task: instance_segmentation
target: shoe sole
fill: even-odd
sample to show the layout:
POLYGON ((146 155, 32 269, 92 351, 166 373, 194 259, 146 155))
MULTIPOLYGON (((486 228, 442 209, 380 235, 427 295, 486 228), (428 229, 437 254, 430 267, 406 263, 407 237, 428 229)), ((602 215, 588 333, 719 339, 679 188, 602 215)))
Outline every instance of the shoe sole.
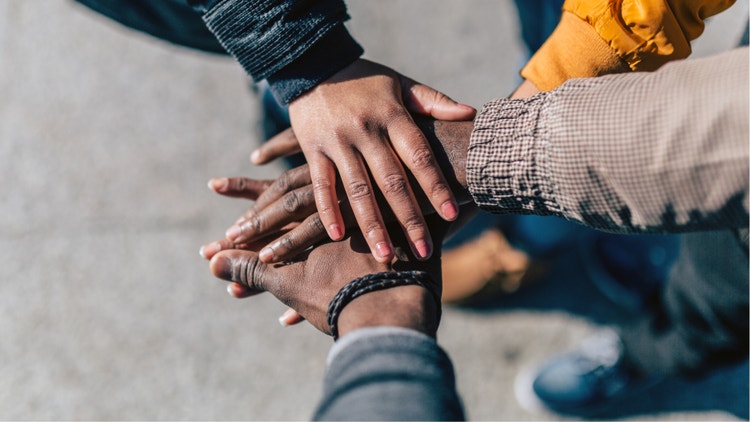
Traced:
POLYGON ((664 379, 659 377, 651 378, 637 382, 633 386, 628 392, 611 401, 597 405, 576 408, 564 409, 554 409, 546 405, 536 394, 533 389, 533 384, 543 366, 540 365, 536 367, 527 367, 519 372, 514 381, 513 389, 516 400, 520 407, 531 414, 551 416, 556 415, 562 415, 584 417, 594 417, 598 415, 606 414, 608 410, 616 408, 618 404, 626 401, 630 398, 660 383, 664 379))

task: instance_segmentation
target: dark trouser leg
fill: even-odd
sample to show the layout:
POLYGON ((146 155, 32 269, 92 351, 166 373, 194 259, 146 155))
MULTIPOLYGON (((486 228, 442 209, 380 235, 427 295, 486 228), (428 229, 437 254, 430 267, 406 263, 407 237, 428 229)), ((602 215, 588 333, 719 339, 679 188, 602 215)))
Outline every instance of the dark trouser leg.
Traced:
POLYGON ((622 335, 627 358, 637 366, 652 374, 675 374, 696 375, 718 366, 735 362, 748 356, 748 255, 733 232, 724 231, 687 234, 683 236, 679 258, 669 277, 663 294, 662 305, 655 318, 645 319, 624 329, 622 335))

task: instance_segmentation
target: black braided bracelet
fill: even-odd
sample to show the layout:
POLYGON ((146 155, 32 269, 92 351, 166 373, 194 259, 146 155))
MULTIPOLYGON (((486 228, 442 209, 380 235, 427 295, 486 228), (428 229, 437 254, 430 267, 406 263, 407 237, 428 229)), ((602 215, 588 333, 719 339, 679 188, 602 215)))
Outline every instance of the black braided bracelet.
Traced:
POLYGON ((431 283, 434 284, 434 282, 428 273, 423 271, 396 271, 392 272, 385 272, 367 275, 356 279, 343 286, 329 304, 327 315, 327 322, 331 330, 334 340, 338 340, 338 329, 337 324, 340 313, 347 304, 356 298, 367 293, 401 286, 414 285, 418 285, 425 288, 434 296, 438 310, 438 320, 440 319, 441 307, 441 303, 440 298, 437 292, 440 289, 432 289, 427 286, 431 283))

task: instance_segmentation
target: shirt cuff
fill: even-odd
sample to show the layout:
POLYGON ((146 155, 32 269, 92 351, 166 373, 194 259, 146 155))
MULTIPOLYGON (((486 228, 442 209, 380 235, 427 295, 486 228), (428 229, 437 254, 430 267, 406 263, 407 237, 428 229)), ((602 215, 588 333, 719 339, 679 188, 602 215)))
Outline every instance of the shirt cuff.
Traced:
POLYGON ((271 90, 278 102, 282 104, 287 104, 327 79, 335 73, 357 60, 363 53, 363 49, 351 36, 342 23, 333 29, 301 56, 288 65, 266 78, 271 90))
POLYGON ((359 342, 368 341, 381 336, 399 336, 407 338, 410 337, 422 341, 426 341, 435 343, 434 339, 419 331, 402 327, 386 326, 378 327, 367 327, 355 330, 347 334, 336 342, 330 350, 327 359, 327 365, 330 365, 340 353, 349 347, 359 342))
MULTIPOLYGON (((334 51, 327 51, 325 57, 315 56, 306 60, 321 60, 316 65, 316 70, 325 69, 328 76, 343 67, 340 63, 354 61, 352 51, 357 50, 361 55, 361 48, 349 35, 342 23, 349 18, 344 1, 334 0, 270 2, 263 0, 219 0, 203 15, 203 20, 225 49, 242 65, 245 70, 255 81, 259 81, 277 73, 308 53, 323 40, 328 45, 339 43, 345 47, 336 46, 334 51)), ((320 80, 321 76, 312 75, 309 79, 320 80)))
POLYGON ((547 40, 521 71, 521 76, 531 82, 541 91, 549 91, 559 86, 567 80, 573 78, 592 77, 607 74, 629 72, 630 68, 597 32, 592 26, 572 13, 564 11, 559 24, 547 40))
POLYGON ((469 190, 476 204, 484 210, 494 213, 515 213, 545 215, 561 215, 561 208, 554 198, 554 188, 547 169, 549 143, 544 128, 539 125, 540 116, 545 112, 545 99, 551 94, 541 93, 530 98, 518 99, 497 99, 486 104, 475 120, 468 151, 466 173, 469 190))

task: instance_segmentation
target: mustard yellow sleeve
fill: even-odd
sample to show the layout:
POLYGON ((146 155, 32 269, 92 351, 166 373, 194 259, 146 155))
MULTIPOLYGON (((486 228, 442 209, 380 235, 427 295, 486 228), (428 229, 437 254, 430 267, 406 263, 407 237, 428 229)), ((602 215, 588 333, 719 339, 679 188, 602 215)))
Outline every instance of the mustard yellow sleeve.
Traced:
POLYGON ((631 71, 648 71, 657 69, 666 62, 687 57, 691 53, 690 42, 703 32, 705 19, 730 7, 736 0, 566 0, 563 6, 563 15, 558 27, 521 72, 522 76, 544 91, 554 89, 570 78, 598 76, 604 74, 631 71))

